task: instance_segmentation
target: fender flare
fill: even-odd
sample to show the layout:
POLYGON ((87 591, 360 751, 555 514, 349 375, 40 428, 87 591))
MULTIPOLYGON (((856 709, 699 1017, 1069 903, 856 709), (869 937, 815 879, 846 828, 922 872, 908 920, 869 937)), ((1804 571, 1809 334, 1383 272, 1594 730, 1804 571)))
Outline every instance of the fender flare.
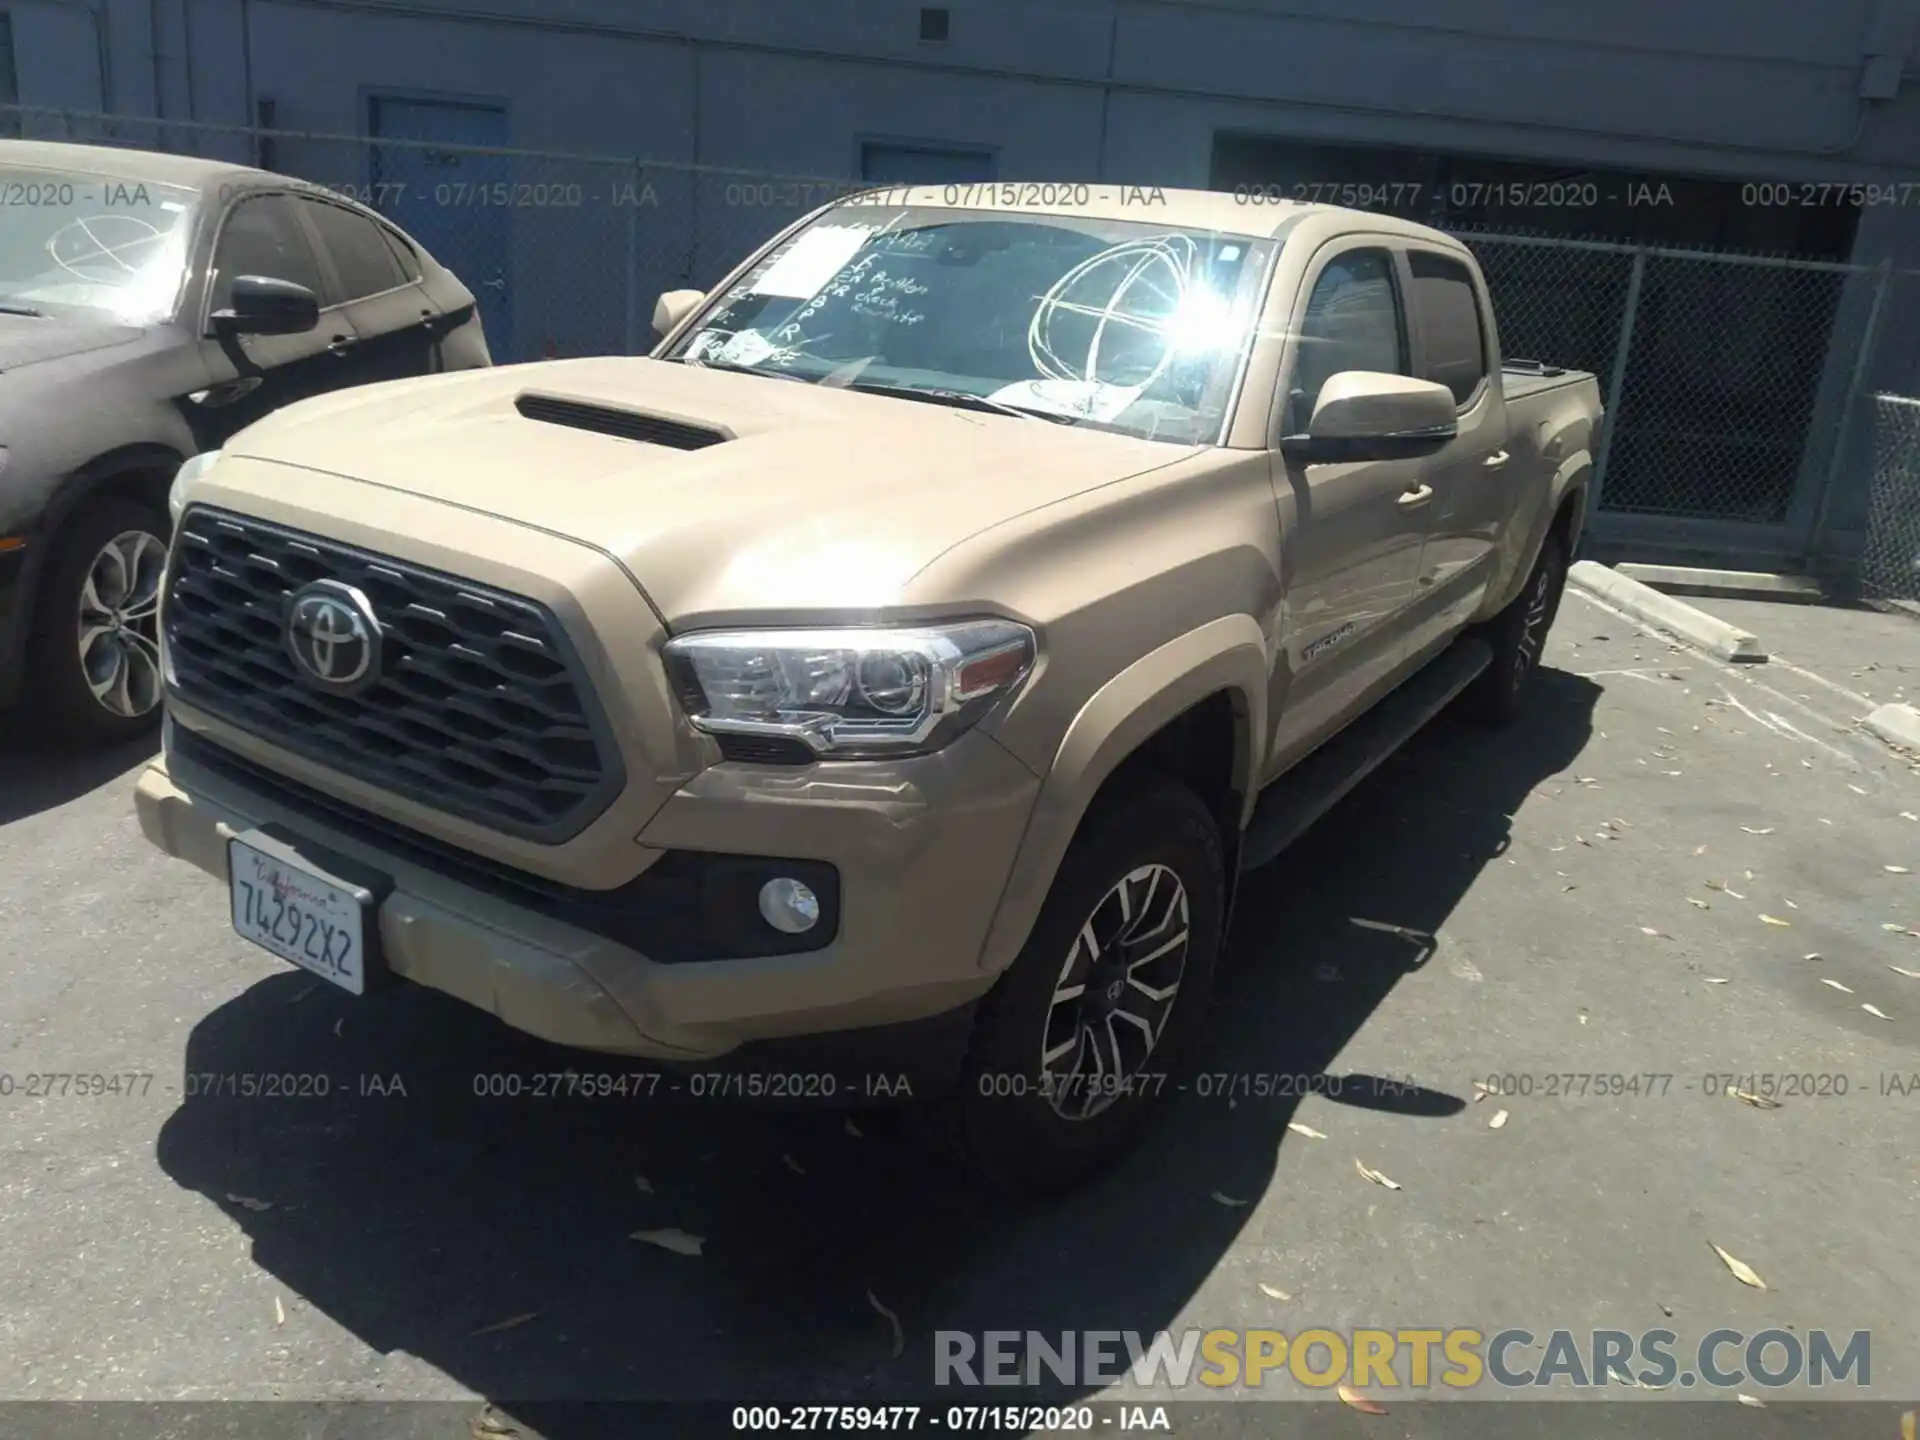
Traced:
POLYGON ((1043 781, 981 954, 981 970, 996 974, 1010 965, 1026 942, 1068 848, 1099 789, 1142 744, 1172 720, 1213 695, 1224 692, 1231 697, 1237 718, 1233 778, 1243 803, 1236 822, 1243 827, 1252 805, 1266 736, 1270 654, 1262 628, 1252 616, 1242 614, 1223 617, 1173 639, 1131 664, 1096 691, 1070 723, 1043 781))
MULTIPOLYGON (((1552 523, 1571 494, 1577 496, 1570 537, 1573 547, 1577 545, 1587 519, 1587 510, 1591 497, 1591 479, 1594 462, 1590 452, 1583 449, 1567 456, 1556 469, 1548 485, 1546 503, 1539 507, 1508 570, 1505 582, 1497 595, 1489 594, 1475 620, 1486 620, 1498 614, 1519 595, 1533 569, 1552 523)), ((1573 558, 1570 552, 1566 558, 1570 564, 1573 558)))

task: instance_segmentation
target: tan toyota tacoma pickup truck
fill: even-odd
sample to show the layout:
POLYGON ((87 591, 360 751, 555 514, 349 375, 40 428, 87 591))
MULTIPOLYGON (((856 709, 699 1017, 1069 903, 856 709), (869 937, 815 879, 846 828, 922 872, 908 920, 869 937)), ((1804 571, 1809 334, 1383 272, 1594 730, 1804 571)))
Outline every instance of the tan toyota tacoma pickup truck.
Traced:
POLYGON ((1062 1187, 1122 1147, 1194 1040, 1241 872, 1265 862, 1450 701, 1497 722, 1517 714, 1580 534, 1601 404, 1591 375, 1503 362, 1484 280, 1468 248, 1433 229, 1336 207, 1244 204, 1217 193, 994 185, 870 193, 824 208, 783 232, 711 291, 662 296, 652 356, 565 360, 394 382, 292 405, 182 468, 164 602, 165 742, 136 787, 143 832, 225 883, 239 934, 359 995, 401 980, 447 992, 545 1040, 689 1073, 758 1075, 740 1094, 867 1096, 856 1075, 910 1066, 916 1105, 988 1182, 1020 1192, 1062 1187))

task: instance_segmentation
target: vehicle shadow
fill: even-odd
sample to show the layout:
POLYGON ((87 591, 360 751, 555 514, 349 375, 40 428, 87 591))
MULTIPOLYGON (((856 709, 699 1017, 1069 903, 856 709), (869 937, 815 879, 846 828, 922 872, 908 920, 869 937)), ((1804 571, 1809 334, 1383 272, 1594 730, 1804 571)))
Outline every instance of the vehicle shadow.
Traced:
POLYGON ((0 827, 61 806, 122 777, 151 757, 157 748, 155 739, 146 738, 100 750, 67 750, 48 743, 13 714, 0 715, 0 827))
MULTIPOLYGON (((285 1329, 296 1334, 308 1306, 379 1352, 406 1351, 498 1405, 526 1435, 558 1440, 633 1433, 632 1417, 578 1402, 630 1399, 944 1405, 1015 1397, 935 1386, 935 1331, 1152 1331, 1170 1324, 1235 1240, 1248 1214, 1212 1201, 1212 1186, 1256 1198, 1271 1181, 1294 1101, 1223 1102, 1180 1093, 1132 1154, 1074 1194, 1021 1206, 973 1195, 901 1132, 897 1114, 759 1113, 728 1103, 640 1097, 593 1099, 482 1098, 487 1075, 639 1069, 537 1044, 456 1003, 416 989, 361 1003, 292 972, 252 987, 195 1026, 183 1062, 188 1075, 325 1075, 324 1098, 191 1097, 164 1124, 157 1157, 171 1178, 229 1212, 252 1239, 253 1258, 297 1296, 285 1329), (702 1238, 697 1256, 629 1237, 667 1228, 702 1238)), ((1569 767, 1589 738, 1597 685, 1545 670, 1523 724, 1497 732, 1442 718, 1278 861, 1247 881, 1198 1071, 1323 1074, 1400 979, 1433 952, 1429 938, 1507 843, 1510 816, 1540 781, 1569 767)), ((1341 1095, 1418 1115, 1455 1114, 1471 1097, 1348 1083, 1341 1095)), ((1087 1392, 1052 1384, 1018 1392, 1022 1403, 1059 1403, 1087 1392)))

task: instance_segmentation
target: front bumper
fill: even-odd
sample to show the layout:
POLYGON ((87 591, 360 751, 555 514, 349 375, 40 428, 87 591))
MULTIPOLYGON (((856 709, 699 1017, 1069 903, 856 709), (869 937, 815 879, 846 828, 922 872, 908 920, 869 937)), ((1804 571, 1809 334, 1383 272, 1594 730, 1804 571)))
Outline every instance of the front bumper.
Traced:
POLYGON ((711 766, 680 786, 634 839, 645 851, 805 857, 835 866, 839 877, 838 931, 828 945, 804 953, 670 962, 542 912, 511 885, 491 884, 300 800, 296 788, 198 763, 174 743, 171 724, 167 748, 140 776, 135 798, 142 831, 159 848, 225 880, 228 838, 269 825, 393 879, 377 917, 382 951, 395 974, 489 1011, 517 1029, 556 1043, 604 1052, 699 1064, 759 1042, 902 1025, 946 1014, 977 1000, 995 978, 980 968, 984 943, 1038 790, 1038 779, 986 735, 968 734, 938 754, 905 761, 818 765, 799 772, 731 763, 711 766))

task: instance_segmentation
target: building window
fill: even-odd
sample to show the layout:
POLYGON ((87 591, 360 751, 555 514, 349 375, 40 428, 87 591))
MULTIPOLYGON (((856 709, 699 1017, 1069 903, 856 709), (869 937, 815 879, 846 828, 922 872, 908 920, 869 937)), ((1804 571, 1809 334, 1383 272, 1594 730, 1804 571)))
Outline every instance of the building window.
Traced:
POLYGON ((865 142, 861 148, 861 177, 872 184, 959 184, 988 182, 996 178, 996 153, 986 149, 905 142, 865 142))
POLYGON ((920 11, 920 39, 925 42, 946 42, 950 37, 950 10, 945 7, 923 7, 920 11))

